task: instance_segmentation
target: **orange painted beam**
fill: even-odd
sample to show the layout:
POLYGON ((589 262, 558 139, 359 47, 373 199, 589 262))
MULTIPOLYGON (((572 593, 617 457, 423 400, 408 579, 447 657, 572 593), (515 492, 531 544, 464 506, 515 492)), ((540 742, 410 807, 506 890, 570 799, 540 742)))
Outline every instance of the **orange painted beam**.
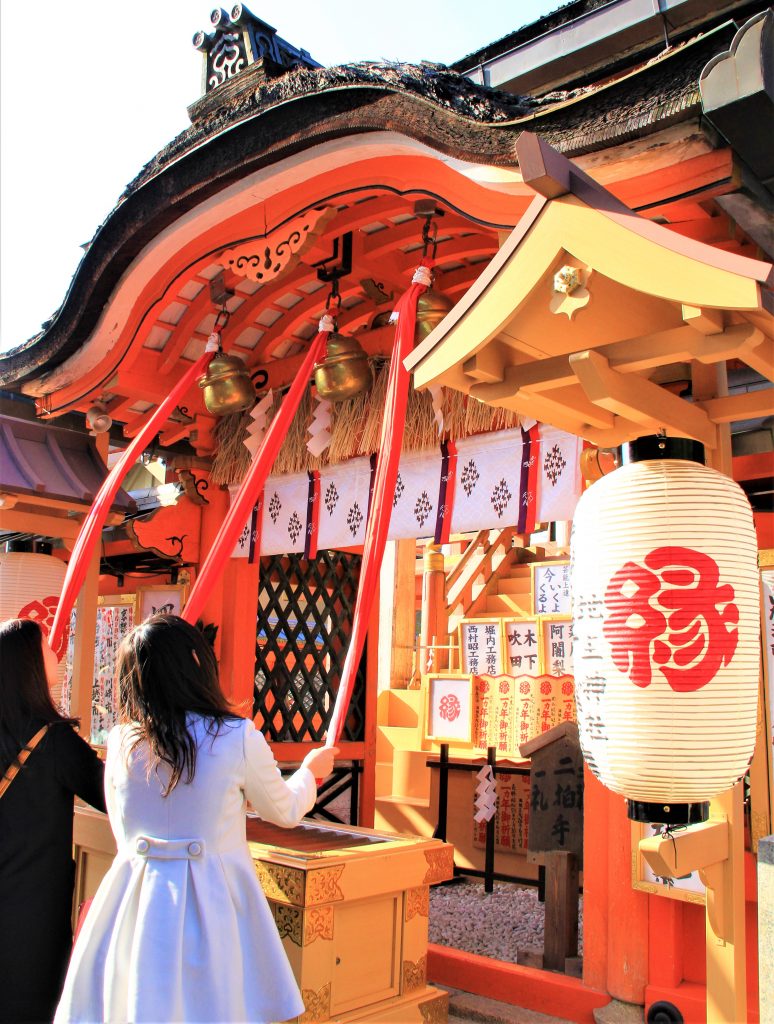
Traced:
POLYGON ((774 548, 774 513, 766 512, 754 512, 753 517, 756 531, 758 547, 762 550, 774 548))
POLYGON ((758 453, 735 456, 732 460, 732 474, 735 481, 743 481, 770 478, 774 473, 774 455, 769 451, 758 453))
POLYGON ((608 184, 608 188, 613 194, 635 210, 657 203, 667 203, 671 200, 710 187, 733 177, 733 153, 727 146, 680 162, 620 181, 608 184))
POLYGON ((686 1024, 706 1024, 707 1019, 706 1002, 706 987, 702 984, 685 981, 674 987, 651 985, 646 988, 645 1001, 645 1013, 653 1003, 663 1001, 671 1003, 680 1011, 686 1024))
POLYGON ((480 995, 580 1024, 594 1024, 593 1010, 608 1005, 610 998, 605 992, 588 987, 578 979, 561 974, 494 960, 459 950, 429 943, 427 961, 428 981, 480 995))

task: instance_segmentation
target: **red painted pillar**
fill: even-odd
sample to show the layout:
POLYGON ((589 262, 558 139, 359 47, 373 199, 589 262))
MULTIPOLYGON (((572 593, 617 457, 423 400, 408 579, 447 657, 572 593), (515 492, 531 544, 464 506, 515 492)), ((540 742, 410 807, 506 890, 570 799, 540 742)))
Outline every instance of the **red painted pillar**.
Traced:
POLYGON ((220 648, 220 674, 223 690, 236 711, 244 717, 252 717, 254 681, 260 563, 251 564, 244 558, 229 560, 223 575, 222 616, 222 634, 220 648))
POLYGON ((583 980, 586 985, 609 993, 611 997, 628 1003, 643 1004, 648 976, 648 955, 649 943, 647 894, 632 889, 632 861, 631 824, 627 817, 624 798, 605 789, 586 768, 584 802, 584 937, 583 980))
POLYGON ((609 911, 608 902, 608 826, 607 805, 609 793, 596 779, 586 766, 584 770, 584 844, 583 897, 583 981, 588 987, 607 992, 608 932, 609 911))
POLYGON ((625 798, 608 791, 608 896, 609 916, 607 990, 613 998, 629 1003, 644 1004, 648 973, 648 952, 649 940, 648 917, 648 895, 632 888, 632 826, 627 816, 625 798))
POLYGON ((649 896, 649 905, 649 971, 648 984, 652 986, 665 987, 677 987, 684 978, 683 951, 683 912, 684 904, 680 901, 658 896, 649 896))

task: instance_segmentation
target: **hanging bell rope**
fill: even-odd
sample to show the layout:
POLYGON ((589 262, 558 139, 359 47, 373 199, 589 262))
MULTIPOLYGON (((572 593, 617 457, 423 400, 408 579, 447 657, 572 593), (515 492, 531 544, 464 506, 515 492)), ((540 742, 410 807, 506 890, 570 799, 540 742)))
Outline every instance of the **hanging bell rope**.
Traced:
POLYGON ((404 432, 410 377, 403 361, 413 349, 418 298, 432 280, 429 259, 415 274, 410 287, 398 302, 395 311, 397 321, 375 478, 368 520, 351 636, 325 744, 336 745, 343 731, 366 636, 387 538, 404 432))
POLYGON ((60 661, 64 652, 66 632, 73 606, 85 579, 92 554, 101 537, 102 529, 111 506, 126 475, 179 404, 187 391, 202 372, 206 370, 218 347, 210 338, 203 354, 180 379, 167 397, 157 408, 129 445, 104 481, 81 527, 68 564, 62 591, 49 638, 50 644, 60 661))

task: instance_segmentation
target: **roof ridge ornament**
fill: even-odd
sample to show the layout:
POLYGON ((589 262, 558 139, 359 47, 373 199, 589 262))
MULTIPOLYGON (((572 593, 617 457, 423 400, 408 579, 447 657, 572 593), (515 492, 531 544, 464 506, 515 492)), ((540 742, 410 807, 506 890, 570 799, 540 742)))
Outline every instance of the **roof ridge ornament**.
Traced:
POLYGON ((277 35, 276 29, 256 16, 244 4, 235 4, 229 12, 221 8, 214 8, 209 18, 215 32, 198 31, 193 38, 193 46, 204 54, 202 92, 207 93, 231 80, 251 65, 261 64, 267 77, 273 77, 301 66, 315 68, 320 66, 306 50, 296 48, 277 35))

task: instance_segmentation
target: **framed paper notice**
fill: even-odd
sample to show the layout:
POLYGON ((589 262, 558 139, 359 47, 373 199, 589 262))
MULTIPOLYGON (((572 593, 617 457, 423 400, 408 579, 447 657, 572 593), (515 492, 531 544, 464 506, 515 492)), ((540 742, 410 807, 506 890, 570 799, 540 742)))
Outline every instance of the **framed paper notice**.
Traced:
POLYGON ((98 745, 105 745, 108 733, 117 722, 118 712, 118 695, 115 683, 115 667, 119 644, 136 623, 136 598, 134 594, 99 596, 98 602, 95 640, 94 673, 92 685, 92 703, 91 742, 98 745))
POLYGON ((656 876, 640 853, 639 846, 640 840, 656 835, 658 830, 652 826, 644 823, 631 822, 632 850, 632 885, 634 889, 675 899, 704 905, 706 897, 706 889, 699 877, 698 870, 677 878, 656 876))
POLYGON ((497 618, 492 620, 478 619, 462 620, 459 627, 461 672, 475 674, 499 675, 504 671, 502 649, 501 620, 497 618))
POLYGON ((512 675, 525 675, 538 676, 541 671, 541 653, 540 632, 537 619, 531 618, 503 619, 503 629, 506 670, 512 675))
POLYGON ((573 675, 573 648, 572 621, 569 616, 559 615, 548 615, 540 618, 541 648, 541 664, 543 673, 556 676, 573 675))
POLYGON ((186 585, 179 584, 175 585, 157 585, 137 588, 137 621, 142 622, 151 616, 157 614, 165 614, 180 615, 185 599, 186 585))
POLYGON ((436 742, 447 742, 458 745, 469 745, 472 741, 473 715, 473 676, 450 673, 442 674, 428 674, 425 678, 426 697, 425 734, 427 739, 436 742))
POLYGON ((570 566, 569 560, 543 563, 534 563, 530 566, 532 578, 532 610, 534 614, 544 615, 548 614, 570 616, 571 610, 570 566))

